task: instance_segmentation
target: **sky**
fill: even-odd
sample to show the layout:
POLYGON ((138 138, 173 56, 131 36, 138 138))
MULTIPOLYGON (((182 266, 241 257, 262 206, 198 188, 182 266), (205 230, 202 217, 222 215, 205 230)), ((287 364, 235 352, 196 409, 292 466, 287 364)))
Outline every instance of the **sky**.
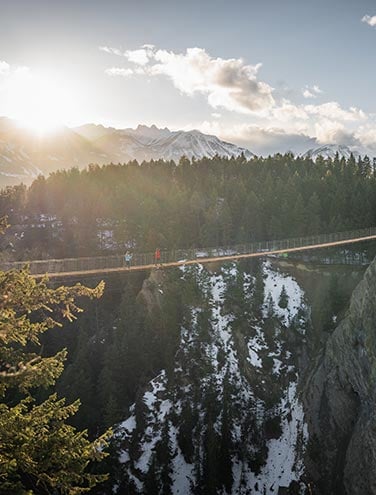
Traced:
POLYGON ((368 0, 311 0, 189 0, 0 0, 0 115, 17 119, 32 127, 46 130, 58 124, 75 126, 90 122, 122 128, 145 124, 174 129, 197 129, 245 146, 257 153, 299 151, 323 144, 345 144, 358 149, 376 150, 376 70, 372 55, 376 44, 376 2, 368 0))

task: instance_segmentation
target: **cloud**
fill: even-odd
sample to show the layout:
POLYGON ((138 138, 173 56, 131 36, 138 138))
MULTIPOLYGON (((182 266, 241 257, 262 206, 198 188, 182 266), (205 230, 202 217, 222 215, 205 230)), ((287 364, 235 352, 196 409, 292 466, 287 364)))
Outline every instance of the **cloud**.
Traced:
POLYGON ((106 53, 115 55, 119 56, 123 56, 123 55, 122 51, 116 48, 105 46, 100 46, 99 49, 100 50, 106 53))
POLYGON ((10 66, 7 62, 3 61, 0 60, 0 75, 8 75, 10 72, 10 66))
POLYGON ((304 97, 305 98, 316 98, 316 95, 312 93, 309 89, 305 89, 305 91, 304 89, 302 93, 304 97))
MULTIPOLYGON (((216 109, 221 108, 241 113, 251 113, 258 112, 273 106, 275 102, 273 96, 273 88, 265 82, 260 81, 257 77, 261 64, 251 65, 246 64, 242 59, 225 59, 212 57, 202 48, 188 48, 186 52, 180 53, 164 50, 158 50, 152 45, 144 45, 139 49, 122 52, 118 49, 109 47, 99 47, 103 51, 124 57, 130 62, 143 67, 145 71, 139 72, 151 76, 166 76, 181 93, 191 96, 195 94, 201 94, 205 95, 210 106, 216 109)), ((110 75, 123 75, 119 68, 111 68, 105 72, 110 75)))
POLYGON ((140 49, 123 51, 117 48, 106 46, 100 46, 98 49, 106 53, 126 58, 126 59, 132 63, 143 66, 147 64, 153 55, 154 45, 148 44, 144 44, 140 49))
POLYGON ((134 73, 134 71, 132 69, 128 68, 113 67, 105 70, 105 73, 110 76, 116 76, 129 77, 133 75, 134 73))
POLYGON ((305 105, 304 109, 309 115, 314 116, 318 116, 326 119, 344 121, 351 122, 365 120, 367 117, 365 113, 361 110, 355 107, 351 107, 347 110, 343 109, 338 102, 329 102, 318 105, 305 105))
POLYGON ((312 86, 306 86, 305 89, 303 89, 302 93, 305 99, 306 98, 316 98, 318 95, 323 93, 323 92, 319 87, 318 85, 314 85, 312 86))
POLYGON ((303 153, 308 149, 318 146, 318 142, 315 138, 303 133, 290 133, 281 128, 275 127, 265 127, 249 124, 241 124, 229 125, 216 121, 206 121, 194 126, 187 126, 187 130, 193 127, 200 129, 202 132, 216 135, 223 139, 247 148, 258 155, 266 156, 270 154, 281 153, 292 151, 296 154, 303 153))
POLYGON ((370 122, 365 125, 358 128, 354 134, 354 136, 361 144, 365 148, 369 151, 375 153, 376 151, 376 122, 370 122))
POLYGON ((329 120, 323 120, 315 124, 315 132, 317 139, 320 144, 334 144, 352 146, 360 146, 361 144, 360 140, 355 136, 354 132, 346 129, 344 125, 340 122, 333 121, 329 120))
POLYGON ((257 74, 262 64, 248 65, 241 59, 232 59, 212 58, 203 48, 188 48, 185 53, 176 53, 163 50, 156 51, 154 57, 156 63, 152 66, 151 73, 157 75, 165 75, 171 80, 175 87, 185 94, 190 95, 197 93, 206 94, 209 105, 215 108, 223 108, 241 113, 251 113, 270 108, 274 105, 273 90, 268 84, 257 79, 257 74))
MULTIPOLYGON (((286 124, 290 121, 294 121, 296 125, 297 121, 305 121, 309 119, 309 115, 304 106, 300 105, 296 105, 286 99, 282 99, 279 103, 279 105, 272 109, 271 114, 272 119, 282 122, 286 124)), ((297 125, 301 126, 301 122, 297 125)))
MULTIPOLYGON (((142 76, 150 78, 166 77, 179 92, 192 97, 196 95, 204 96, 212 110, 210 127, 214 129, 213 133, 246 145, 256 146, 256 153, 265 152, 267 146, 278 152, 277 145, 282 150, 295 149, 300 144, 311 147, 320 143, 331 143, 355 145, 363 141, 355 133, 355 127, 369 125, 371 116, 356 107, 344 108, 336 101, 329 101, 322 103, 301 104, 293 101, 298 94, 294 92, 287 98, 269 84, 261 80, 259 76, 261 64, 250 65, 240 58, 229 58, 213 57, 203 48, 189 48, 181 52, 158 49, 152 45, 143 45, 139 49, 122 51, 111 47, 100 48, 109 54, 120 55, 126 62, 123 67, 114 66, 106 70, 106 75, 126 77, 142 76), (233 128, 238 118, 235 113, 242 115, 244 127, 237 127, 238 134, 233 135, 222 127, 226 123, 233 128), (232 112, 231 116, 220 110, 232 112)), ((302 89, 303 97, 314 98, 324 93, 316 83, 302 89)), ((373 131, 367 130, 367 137, 368 141, 374 138, 373 131)))
POLYGON ((26 78, 24 77, 30 77, 31 72, 29 67, 23 66, 12 65, 5 61, 0 61, 0 92, 7 91, 12 87, 17 88, 21 82, 26 78))
POLYGON ((144 46, 139 49, 135 50, 127 50, 124 54, 124 55, 129 61, 138 65, 144 66, 149 63, 150 59, 153 57, 154 53, 154 46, 152 45, 142 45, 144 46))
POLYGON ((372 16, 368 15, 365 15, 361 20, 361 21, 366 23, 372 27, 375 27, 376 25, 376 15, 372 16))

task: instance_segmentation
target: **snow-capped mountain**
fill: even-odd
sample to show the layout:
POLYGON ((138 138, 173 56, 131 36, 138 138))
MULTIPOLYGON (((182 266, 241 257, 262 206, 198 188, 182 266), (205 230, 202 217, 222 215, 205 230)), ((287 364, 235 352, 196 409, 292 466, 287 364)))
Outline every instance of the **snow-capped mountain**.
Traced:
POLYGON ((348 146, 344 145, 331 144, 327 144, 316 148, 312 148, 307 151, 301 155, 304 158, 309 158, 314 161, 320 156, 325 159, 329 158, 334 159, 337 153, 338 153, 340 159, 345 158, 346 160, 350 158, 351 154, 357 159, 360 155, 359 151, 353 149, 348 146))
POLYGON ((63 168, 84 167, 91 163, 106 164, 111 162, 120 163, 135 159, 139 161, 157 159, 173 160, 177 163, 181 157, 185 155, 188 159, 219 156, 229 158, 244 154, 246 159, 251 159, 254 155, 249 150, 221 140, 215 136, 204 134, 196 130, 190 131, 171 131, 166 128, 160 129, 155 126, 140 125, 135 129, 118 129, 91 124, 72 129, 64 127, 42 137, 34 135, 30 131, 20 127, 12 119, 0 118, 0 186, 22 182, 31 182, 38 174, 46 174, 63 168))
POLYGON ((29 183, 40 174, 47 174, 62 168, 81 167, 95 162, 104 163, 109 163, 112 158, 95 146, 95 144, 67 127, 62 127, 42 137, 33 133, 29 130, 21 127, 10 119, 0 118, 0 186, 22 182, 29 183))
MULTIPOLYGON (((141 160, 160 159, 179 161, 182 156, 199 159, 205 157, 213 157, 217 155, 225 158, 237 157, 243 153, 246 159, 251 159, 254 155, 249 150, 221 140, 216 136, 204 134, 198 130, 186 131, 171 131, 166 128, 160 129, 153 125, 151 127, 140 125, 135 129, 126 129, 122 130, 110 129, 105 133, 103 129, 96 130, 94 126, 90 125, 90 134, 101 131, 101 136, 94 141, 95 145, 118 161, 126 161, 132 159, 141 160)), ((82 135, 89 136, 88 125, 75 130, 82 135)))

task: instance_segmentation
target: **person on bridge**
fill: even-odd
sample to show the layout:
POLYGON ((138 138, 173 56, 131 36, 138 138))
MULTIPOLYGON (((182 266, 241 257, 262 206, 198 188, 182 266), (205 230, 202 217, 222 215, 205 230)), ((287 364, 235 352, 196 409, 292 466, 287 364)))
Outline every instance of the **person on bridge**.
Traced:
POLYGON ((125 263, 127 268, 130 269, 131 265, 132 257, 132 255, 128 250, 125 254, 125 263))
POLYGON ((156 248, 154 255, 154 261, 156 266, 160 265, 161 259, 161 253, 159 248, 156 248))

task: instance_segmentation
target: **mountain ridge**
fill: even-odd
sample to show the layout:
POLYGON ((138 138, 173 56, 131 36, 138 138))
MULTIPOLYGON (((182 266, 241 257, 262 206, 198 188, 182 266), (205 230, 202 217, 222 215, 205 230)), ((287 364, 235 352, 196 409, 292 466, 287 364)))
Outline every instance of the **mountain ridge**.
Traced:
POLYGON ((352 147, 345 145, 329 144, 325 144, 316 148, 312 148, 308 150, 300 155, 303 158, 309 158, 315 161, 320 156, 325 159, 334 159, 337 153, 340 159, 342 158, 349 159, 352 154, 356 160, 363 154, 360 151, 352 147))
POLYGON ((182 156, 192 159, 210 158, 217 156, 229 158, 244 155, 247 160, 255 156, 251 151, 220 139, 215 136, 205 134, 197 130, 187 131, 171 131, 167 128, 160 129, 155 126, 140 125, 135 129, 117 129, 94 124, 88 124, 74 128, 62 127, 54 132, 41 137, 24 128, 19 127, 15 121, 7 118, 0 118, 0 186, 23 181, 29 183, 40 174, 48 174, 60 169, 75 167, 84 167, 92 163, 105 164, 113 162, 122 163, 132 160, 145 161, 153 159, 159 159, 179 161, 182 156))

